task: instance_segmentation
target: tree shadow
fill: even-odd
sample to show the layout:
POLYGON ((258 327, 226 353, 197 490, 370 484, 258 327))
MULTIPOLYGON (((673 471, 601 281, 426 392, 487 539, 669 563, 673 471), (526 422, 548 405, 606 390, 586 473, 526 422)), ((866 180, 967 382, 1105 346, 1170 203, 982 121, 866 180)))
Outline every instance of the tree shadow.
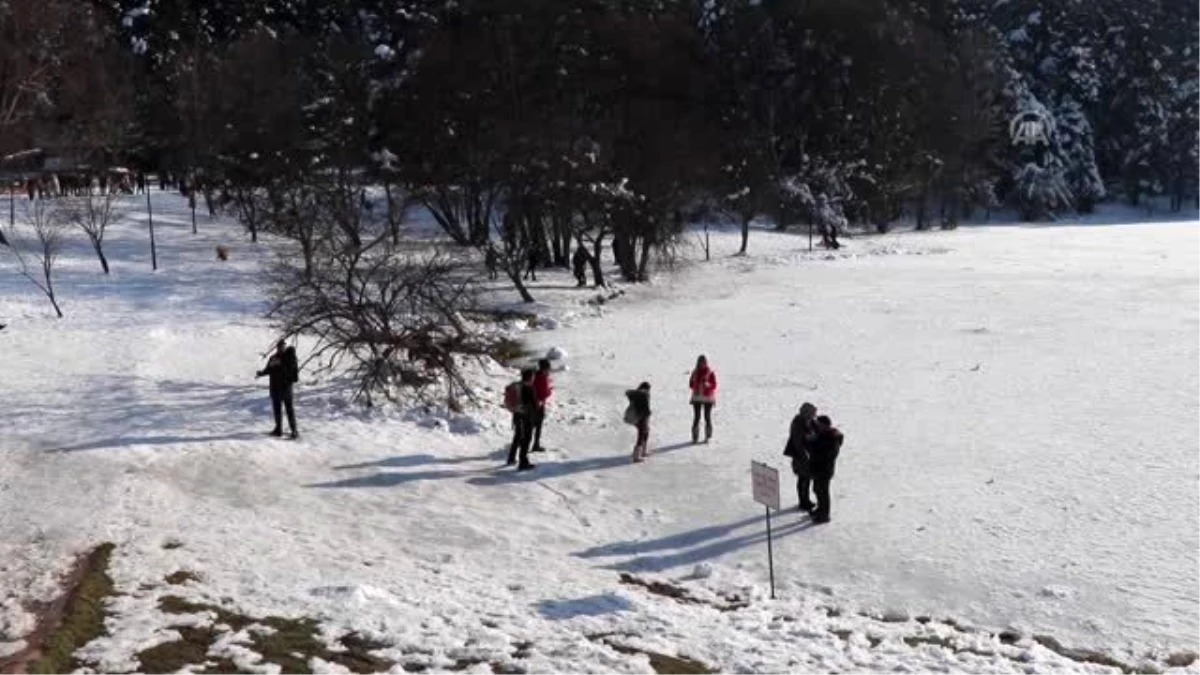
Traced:
POLYGON ((160 436, 138 437, 123 436, 63 447, 47 449, 46 452, 57 453, 65 453, 90 450, 147 445, 157 446, 224 441, 244 441, 262 438, 263 434, 247 432, 219 435, 195 436, 160 436))
POLYGON ((456 478, 483 471, 428 470, 402 473, 398 472, 384 472, 346 479, 305 485, 308 488, 383 488, 394 487, 415 482, 456 478))
POLYGON ((495 459, 502 451, 496 451, 487 455, 467 457, 445 458, 439 458, 429 454, 416 454, 390 457, 374 461, 335 466, 334 470, 347 470, 377 468, 408 468, 432 464, 458 464, 495 459))
MULTIPOLYGON (((575 554, 578 557, 592 557, 630 555, 635 556, 625 560, 603 565, 605 569, 634 572, 661 572, 672 568, 690 565, 716 558, 746 547, 766 544, 765 516, 756 516, 723 525, 704 527, 648 541, 621 542, 597 547, 575 554), (724 538, 691 548, 695 544, 727 535, 733 531, 760 522, 762 529, 728 538, 724 538), (683 549, 655 555, 642 553, 670 549, 683 549)), ((774 526, 772 534, 774 540, 807 530, 815 525, 807 517, 774 526)))
POLYGON ((79 379, 73 386, 59 390, 39 392, 39 397, 0 410, 0 426, 7 420, 38 419, 41 435, 26 435, 30 445, 48 452, 70 452, 117 448, 138 445, 170 445, 227 440, 247 440, 257 436, 235 421, 241 416, 266 418, 269 414, 269 401, 264 388, 257 386, 174 380, 158 380, 133 376, 103 376, 79 379), (230 433, 212 432, 237 425, 241 430, 230 433), (55 439, 57 429, 73 430, 55 439))
POLYGON ((576 557, 588 558, 643 554, 654 551, 692 546, 711 539, 725 536, 736 530, 752 524, 764 522, 763 516, 757 515, 740 520, 720 525, 713 525, 674 534, 651 540, 634 540, 612 543, 594 547, 575 554, 576 557))
POLYGON ((633 606, 628 600, 611 592, 578 598, 565 600, 542 600, 536 604, 537 611, 545 618, 555 620, 566 620, 582 616, 598 616, 632 610, 633 606))

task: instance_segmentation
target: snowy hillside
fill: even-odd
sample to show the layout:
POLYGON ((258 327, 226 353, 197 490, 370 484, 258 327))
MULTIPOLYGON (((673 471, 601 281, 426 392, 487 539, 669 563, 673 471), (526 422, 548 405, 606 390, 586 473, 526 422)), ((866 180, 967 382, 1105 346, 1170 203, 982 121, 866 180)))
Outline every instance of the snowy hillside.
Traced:
POLYGON ((200 660, 178 662, 276 673, 281 667, 256 646, 266 616, 313 619, 327 654, 292 649, 307 669, 337 671, 350 634, 369 642, 372 669, 492 672, 821 671, 1119 672, 1095 659, 1099 652, 1139 670, 1167 670, 1169 654, 1197 649, 1200 367, 1200 230, 1195 222, 1046 227, 1003 226, 849 239, 838 253, 808 252, 805 238, 755 231, 748 257, 733 257, 737 235, 715 234, 712 263, 698 260, 599 307, 562 271, 546 272, 532 288, 554 330, 530 329, 519 334, 539 353, 555 345, 566 351, 536 470, 520 474, 502 466, 508 428, 499 390, 513 375, 497 364, 481 389, 481 407, 451 419, 399 410, 362 411, 336 385, 302 374, 297 394, 300 441, 271 440, 267 388, 253 377, 273 339, 255 277, 271 243, 247 244, 236 224, 201 217, 197 236, 178 196, 155 193, 159 272, 151 272, 144 211, 137 205, 109 236, 110 279, 78 237, 63 258, 58 283, 64 319, 0 256, 0 514, 0 663, 26 646, 37 603, 55 597, 76 556, 103 542, 114 543, 106 632, 77 655, 99 672, 144 669, 154 646, 212 633, 200 660), (847 437, 833 485, 833 523, 816 526, 798 512, 782 449, 791 417, 805 399, 831 415, 847 437), (763 512, 750 498, 750 460, 781 468, 785 511, 774 517, 778 599, 769 600, 763 512), (687 371, 703 352, 721 377, 712 444, 690 446, 687 371), (625 391, 645 379, 654 385, 650 460, 630 464, 633 430, 621 422, 625 391), (231 246, 231 260, 216 261, 216 245, 231 246))

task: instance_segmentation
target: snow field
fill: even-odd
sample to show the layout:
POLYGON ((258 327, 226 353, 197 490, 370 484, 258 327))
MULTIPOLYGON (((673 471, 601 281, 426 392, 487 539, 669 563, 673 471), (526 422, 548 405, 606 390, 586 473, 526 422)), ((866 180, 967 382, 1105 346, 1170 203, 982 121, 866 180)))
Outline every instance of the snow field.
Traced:
POLYGON ((947 617, 994 631, 1010 626, 1136 657, 1196 647, 1197 618, 1197 238, 1195 223, 1042 228, 1000 227, 850 240, 837 255, 805 252, 805 239, 755 231, 748 258, 730 258, 734 237, 714 235, 714 262, 697 264, 599 308, 586 303, 594 292, 538 290, 538 312, 556 319, 522 335, 542 352, 556 346, 567 353, 535 473, 497 470, 507 431, 499 394, 511 374, 495 367, 482 376, 487 408, 453 420, 411 411, 365 412, 348 403, 335 384, 302 378, 297 403, 301 442, 267 440, 270 404, 253 375, 272 339, 253 278, 267 247, 244 244, 233 224, 202 220, 196 238, 178 197, 159 195, 155 208, 161 271, 150 273, 143 221, 137 210, 109 236, 113 278, 105 279, 81 241, 63 261, 61 321, 6 267, 0 283, 5 399, 0 422, 0 654, 30 630, 27 600, 48 597, 74 554, 100 541, 116 542, 112 573, 123 596, 113 602, 109 634, 84 650, 101 670, 136 669, 135 652, 168 639, 174 618, 157 610, 158 598, 170 593, 259 615, 313 616, 330 637, 353 630, 388 643, 392 660, 444 669, 463 656, 485 657, 529 670, 651 672, 644 656, 622 653, 588 636, 616 633, 623 645, 690 657, 729 671, 840 670, 1093 671, 1027 639, 1010 646, 916 616, 947 617), (776 549, 780 601, 768 601, 761 509, 749 499, 749 460, 768 461, 783 470, 785 506, 794 504, 782 451, 790 416, 805 399, 830 413, 848 437, 833 485, 833 524, 812 528, 795 512, 779 514, 776 549), (689 446, 686 377, 698 353, 707 353, 722 382, 713 444, 689 446), (624 391, 644 378, 654 385, 650 460, 635 467, 628 462, 634 432, 620 422, 624 391), (660 597, 618 582, 620 572, 679 581, 698 596, 750 598, 751 607, 728 612, 660 597), (201 579, 175 588, 160 580, 183 568, 201 579), (970 652, 904 638, 947 635, 970 652), (217 264, 212 247, 233 242, 233 260, 217 264), (857 615, 856 608, 902 620, 891 624, 857 615))

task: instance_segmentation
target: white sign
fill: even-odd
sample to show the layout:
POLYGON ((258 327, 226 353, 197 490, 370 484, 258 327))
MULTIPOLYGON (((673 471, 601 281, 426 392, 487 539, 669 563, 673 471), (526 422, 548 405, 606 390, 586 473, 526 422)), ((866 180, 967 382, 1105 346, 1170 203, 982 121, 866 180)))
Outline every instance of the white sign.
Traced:
POLYGON ((755 501, 775 510, 780 510, 779 474, 777 469, 760 462, 752 461, 752 477, 753 497, 755 501))

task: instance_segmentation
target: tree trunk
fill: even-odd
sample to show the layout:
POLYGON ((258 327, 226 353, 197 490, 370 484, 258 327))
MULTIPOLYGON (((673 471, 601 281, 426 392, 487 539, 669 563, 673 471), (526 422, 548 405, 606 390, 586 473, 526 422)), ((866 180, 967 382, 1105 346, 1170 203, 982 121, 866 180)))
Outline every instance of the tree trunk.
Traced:
POLYGON ((385 181, 384 186, 387 205, 387 217, 391 236, 394 245, 398 245, 399 239, 400 219, 396 217, 395 210, 395 202, 390 183, 385 181))
POLYGON ((595 287, 605 287, 605 281, 603 271, 603 267, 601 258, 604 234, 600 233, 593 242, 593 254, 590 261, 592 269, 595 287))
POLYGON ((460 245, 469 245, 471 240, 463 227, 459 214, 455 208, 451 197, 443 194, 439 194, 431 198, 421 198, 422 204, 431 214, 446 233, 456 243, 460 245))
POLYGON ((519 264, 506 266, 505 270, 524 303, 534 303, 535 299, 530 293, 522 281, 523 266, 519 264))
POLYGON ((636 239, 631 240, 624 235, 614 235, 614 257, 621 271, 623 279, 630 282, 638 282, 637 270, 636 249, 635 247, 636 239))
POLYGON ((651 243, 649 237, 643 237, 642 242, 640 257, 638 264, 636 281, 641 282, 645 282, 648 278, 647 271, 649 254, 651 247, 651 243))
POLYGON ((105 255, 102 250, 102 245, 100 241, 94 238, 92 238, 91 242, 98 257, 104 273, 106 276, 111 272, 105 255))
POLYGON ((63 319, 64 315, 57 301, 53 285, 51 264, 48 251, 46 251, 46 256, 43 260, 43 272, 46 283, 45 293, 52 304, 58 318, 63 319))
POLYGON ((737 255, 744 255, 747 253, 749 230, 750 223, 752 219, 752 216, 743 215, 741 225, 741 245, 737 255))

